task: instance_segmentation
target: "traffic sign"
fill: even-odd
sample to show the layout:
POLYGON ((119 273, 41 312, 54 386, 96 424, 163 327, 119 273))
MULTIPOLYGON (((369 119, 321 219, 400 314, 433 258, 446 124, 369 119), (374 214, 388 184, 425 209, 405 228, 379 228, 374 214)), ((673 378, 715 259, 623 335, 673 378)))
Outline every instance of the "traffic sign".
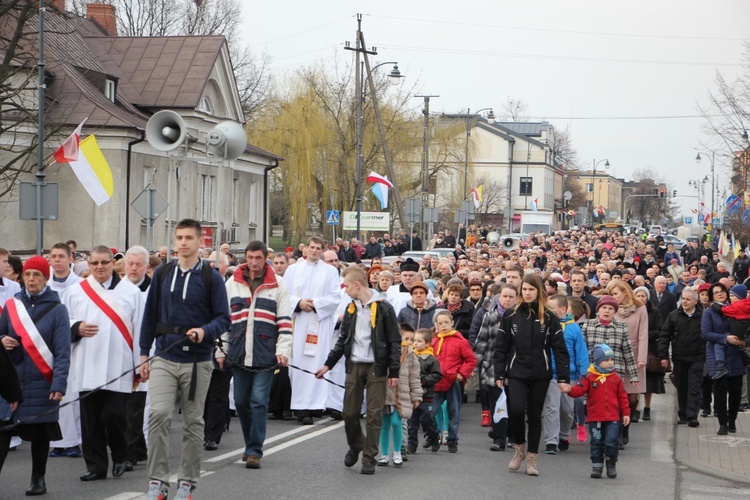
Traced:
POLYGON ((684 219, 684 223, 687 225, 691 225, 693 222, 693 221, 692 217, 688 216, 687 215, 684 219))
POLYGON ((739 212, 742 205, 741 200, 739 196, 733 194, 727 198, 726 202, 727 206, 727 215, 731 215, 735 213, 739 212))
POLYGON ((326 213, 326 224, 329 225, 339 225, 340 223, 340 218, 339 211, 337 210, 327 210, 326 213))
POLYGON ((156 219, 165 211, 168 206, 168 202, 150 182, 134 200, 131 204, 132 208, 144 219, 152 220, 156 219))

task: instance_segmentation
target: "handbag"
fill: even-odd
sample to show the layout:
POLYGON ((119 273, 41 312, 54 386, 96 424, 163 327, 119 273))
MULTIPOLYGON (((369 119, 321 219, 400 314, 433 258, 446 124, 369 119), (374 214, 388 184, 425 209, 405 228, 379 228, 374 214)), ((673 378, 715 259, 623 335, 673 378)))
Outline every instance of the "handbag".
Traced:
POLYGON ((658 357, 648 352, 646 367, 646 371, 652 373, 665 373, 672 372, 672 365, 670 360, 668 360, 668 365, 665 369, 661 363, 662 360, 658 357))

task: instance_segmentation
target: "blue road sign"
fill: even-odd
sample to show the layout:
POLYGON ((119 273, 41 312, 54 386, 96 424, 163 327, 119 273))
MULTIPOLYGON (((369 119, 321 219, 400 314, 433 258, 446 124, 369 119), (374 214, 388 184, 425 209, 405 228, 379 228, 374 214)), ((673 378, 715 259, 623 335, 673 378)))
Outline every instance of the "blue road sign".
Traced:
POLYGON ((692 217, 685 217, 684 219, 684 223, 687 225, 689 225, 693 223, 693 221, 692 217))
POLYGON ((326 224, 329 225, 339 225, 340 223, 340 218, 339 211, 337 210, 327 210, 326 213, 326 224))
POLYGON ((733 194, 727 198, 726 205, 727 203, 727 214, 730 215, 739 212, 742 205, 741 200, 739 196, 733 194))

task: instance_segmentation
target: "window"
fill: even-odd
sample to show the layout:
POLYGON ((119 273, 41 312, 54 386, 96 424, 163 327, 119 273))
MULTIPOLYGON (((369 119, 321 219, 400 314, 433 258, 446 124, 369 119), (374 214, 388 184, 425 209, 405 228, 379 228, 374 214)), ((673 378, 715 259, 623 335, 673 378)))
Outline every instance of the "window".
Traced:
POLYGON ((214 108, 210 98, 208 96, 204 96, 201 100, 199 108, 199 110, 203 111, 209 114, 214 114, 214 108))
POLYGON ((532 195, 532 177, 520 177, 520 187, 519 194, 522 196, 528 196, 532 195))
POLYGON ((589 193, 592 192, 593 192, 593 183, 586 183, 585 187, 585 191, 589 193))
POLYGON ((105 83, 105 95, 110 101, 115 102, 116 94, 116 84, 114 80, 107 79, 105 83))
POLYGON ((201 198, 200 217, 202 221, 211 221, 213 212, 212 208, 213 190, 213 185, 214 177, 206 174, 201 174, 201 198))

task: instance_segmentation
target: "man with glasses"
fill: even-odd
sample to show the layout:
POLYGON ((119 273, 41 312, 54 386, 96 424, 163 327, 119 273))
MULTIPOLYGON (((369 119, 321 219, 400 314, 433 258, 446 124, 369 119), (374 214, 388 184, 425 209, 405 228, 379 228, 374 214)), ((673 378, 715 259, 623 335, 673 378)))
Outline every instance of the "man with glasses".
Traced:
POLYGON ((82 446, 87 472, 80 477, 81 481, 93 481, 107 478, 108 465, 107 444, 110 448, 113 462, 112 475, 119 478, 125 472, 128 449, 126 432, 127 422, 127 400, 131 392, 139 353, 137 349, 144 301, 141 291, 128 280, 122 280, 114 270, 114 256, 108 247, 101 245, 92 250, 89 265, 91 275, 69 289, 62 300, 68 311, 71 322, 72 343, 71 368, 73 390, 80 393, 82 446), (116 378, 129 370, 133 371, 131 375, 116 378), (104 388, 95 392, 100 386, 104 388))

